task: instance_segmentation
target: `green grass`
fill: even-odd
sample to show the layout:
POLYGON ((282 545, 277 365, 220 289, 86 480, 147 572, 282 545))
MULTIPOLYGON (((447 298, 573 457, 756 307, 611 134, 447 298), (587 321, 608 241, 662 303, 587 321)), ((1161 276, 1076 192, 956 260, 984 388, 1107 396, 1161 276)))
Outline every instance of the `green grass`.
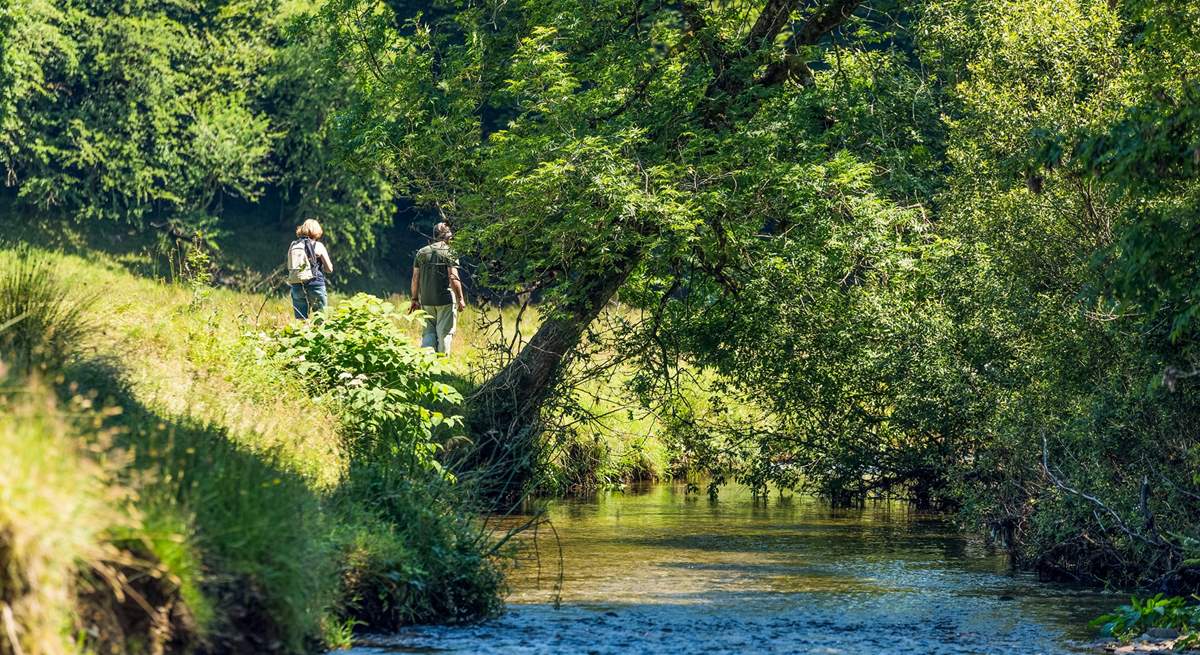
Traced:
MULTIPOLYGON (((399 497, 386 471, 349 471, 339 408, 312 399, 287 371, 265 364, 251 335, 274 330, 291 319, 283 298, 163 282, 137 273, 123 259, 82 254, 46 254, 55 280, 75 297, 96 297, 80 318, 88 326, 57 368, 45 371, 69 412, 48 435, 45 421, 7 412, 0 436, 6 464, 0 525, 16 526, 0 536, 0 551, 10 550, 9 574, 37 578, 40 596, 19 616, 23 630, 56 634, 63 645, 90 631, 84 642, 113 647, 116 632, 135 635, 114 646, 125 652, 148 652, 164 632, 136 617, 85 563, 112 552, 118 561, 144 562, 155 582, 144 595, 162 613, 173 644, 204 643, 221 652, 307 652, 345 643, 348 626, 359 623, 385 629, 413 620, 465 620, 496 611, 499 599, 498 563, 487 556, 488 541, 443 482, 412 479, 399 497), (129 497, 110 506, 102 500, 121 490, 129 497), (37 545, 61 536, 54 549, 37 545), (73 588, 91 589, 76 600, 73 588), (74 613, 82 625, 62 621, 74 613), (367 607, 364 597, 387 607, 367 607)), ((14 270, 25 250, 0 246, 0 271, 14 270)))
MULTIPOLYGON (((94 590, 81 596, 93 612, 74 611, 94 634, 99 623, 117 625, 133 616, 86 568, 90 550, 120 553, 153 573, 147 593, 166 609, 167 637, 140 623, 122 648, 135 653, 161 638, 227 652, 306 652, 345 644, 353 626, 390 629, 410 621, 466 621, 497 611, 503 581, 488 541, 449 484, 433 479, 398 478, 387 467, 353 464, 346 448, 344 410, 325 397, 312 398, 294 376, 263 358, 262 337, 291 322, 290 304, 279 290, 238 291, 182 277, 145 233, 109 233, 92 237, 9 213, 6 244, 0 244, 0 271, 9 271, 31 249, 47 258, 55 281, 74 298, 91 298, 76 317, 85 327, 46 372, 62 407, 71 407, 60 441, 91 445, 63 461, 80 462, 86 485, 66 479, 24 488, 13 508, 61 495, 63 509, 120 491, 129 497, 94 514, 104 521, 80 523, 79 545, 48 553, 60 574, 94 590)), ((624 387, 630 371, 619 369, 612 378, 590 382, 575 390, 575 402, 597 417, 554 435, 543 491, 587 491, 670 474, 673 459, 658 416, 638 410, 624 387)), ((469 308, 461 318, 447 380, 466 395, 500 362, 495 345, 500 324, 509 343, 519 322, 518 348, 538 327, 537 310, 469 308)), ((247 270, 267 270, 269 250, 264 232, 237 256, 247 270)), ((44 604, 57 617, 70 605, 69 595, 44 604)), ((58 623, 57 632, 70 642, 81 626, 58 623)), ((421 327, 412 325, 410 338, 416 344, 421 327)), ((346 299, 334 288, 332 307, 346 299)), ((9 520, 22 525, 30 509, 9 520)))
POLYGON ((0 352, 8 353, 8 364, 27 376, 37 370, 56 370, 61 368, 71 347, 81 339, 87 329, 83 317, 88 308, 90 298, 76 298, 66 286, 59 283, 52 277, 52 261, 23 252, 18 252, 17 263, 0 280, 0 297, 7 300, 0 304, 0 352))
POLYGON ((0 654, 52 655, 74 651, 72 618, 82 571, 106 569, 114 557, 105 544, 105 533, 130 527, 131 520, 120 509, 128 490, 113 484, 113 466, 104 466, 89 455, 47 392, 31 384, 6 397, 0 397, 0 654))

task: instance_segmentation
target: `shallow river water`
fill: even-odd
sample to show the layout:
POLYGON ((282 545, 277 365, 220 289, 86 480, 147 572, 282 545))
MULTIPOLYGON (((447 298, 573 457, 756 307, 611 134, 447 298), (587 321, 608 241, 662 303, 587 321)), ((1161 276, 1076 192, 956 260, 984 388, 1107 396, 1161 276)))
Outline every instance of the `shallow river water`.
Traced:
POLYGON ((558 538, 545 524, 537 532, 535 552, 532 534, 525 534, 520 561, 511 574, 507 613, 495 620, 471 626, 410 628, 393 635, 366 638, 352 653, 359 655, 412 652, 493 653, 803 653, 1053 654, 1081 652, 1090 635, 1085 622, 1119 602, 1119 598, 1044 583, 1009 572, 1003 555, 960 533, 940 517, 913 511, 903 504, 878 503, 861 510, 832 509, 817 499, 795 496, 754 499, 746 489, 726 487, 717 501, 685 492, 681 486, 659 485, 589 498, 553 501, 547 509, 558 538))

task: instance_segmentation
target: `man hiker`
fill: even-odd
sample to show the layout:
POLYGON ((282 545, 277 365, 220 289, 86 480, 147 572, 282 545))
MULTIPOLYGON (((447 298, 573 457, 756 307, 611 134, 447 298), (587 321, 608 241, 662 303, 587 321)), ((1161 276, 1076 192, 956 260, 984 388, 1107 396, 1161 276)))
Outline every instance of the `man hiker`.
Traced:
POLYGON ((449 243, 453 235, 448 225, 442 221, 434 227, 434 242, 417 251, 411 281, 412 304, 410 311, 422 309, 429 315, 425 323, 422 339, 422 347, 434 348, 436 352, 450 354, 453 336, 455 332, 458 313, 465 310, 466 304, 458 273, 458 260, 451 250, 449 243))

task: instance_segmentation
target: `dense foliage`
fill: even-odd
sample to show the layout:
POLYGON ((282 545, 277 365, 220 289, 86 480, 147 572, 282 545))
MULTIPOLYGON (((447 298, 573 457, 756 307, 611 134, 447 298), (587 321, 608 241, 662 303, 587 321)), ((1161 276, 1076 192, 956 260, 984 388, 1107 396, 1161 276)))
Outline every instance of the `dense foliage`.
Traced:
POLYGON ((288 325, 263 340, 264 352, 319 404, 332 402, 343 420, 339 430, 349 461, 346 476, 331 501, 336 508, 375 529, 350 533, 343 582, 347 617, 375 629, 388 629, 414 622, 470 620, 495 613, 499 606, 500 574, 488 551, 489 539, 462 512, 459 497, 435 456, 460 419, 443 413, 460 405, 461 395, 438 377, 445 373, 443 360, 411 344, 405 327, 422 315, 403 313, 390 303, 360 293, 310 321, 288 325))
POLYGON ((454 406, 461 402, 461 395, 451 386, 435 378, 445 371, 441 362, 430 353, 411 346, 405 326, 423 315, 402 313, 393 304, 365 294, 358 294, 313 320, 289 325, 278 335, 267 338, 265 344, 272 356, 297 375, 297 382, 306 387, 317 401, 328 399, 337 403, 347 416, 346 433, 350 436, 349 451, 356 461, 365 460, 400 467, 409 473, 440 466, 435 458, 440 442, 435 439, 435 430, 451 428, 460 420, 455 416, 447 416, 434 408, 454 406))
MULTIPOLYGON (((336 59, 353 66, 361 94, 343 124, 362 156, 386 161, 408 195, 454 218, 489 284, 542 292, 549 318, 533 342, 536 352, 584 352, 595 310, 615 294, 645 318, 624 322, 609 344, 640 365, 633 386, 649 403, 669 411, 680 461, 723 479, 813 488, 844 503, 893 492, 922 503, 955 506, 1029 565, 1078 579, 1195 587, 1200 515, 1195 393, 1196 229, 1196 4, 1106 0, 934 2, 902 7, 886 2, 655 3, 453 2, 421 15, 402 4, 339 0, 325 10, 336 59), (708 405, 694 408, 679 394, 680 376, 718 373, 708 405)), ((510 388, 528 388, 562 376, 562 360, 524 353, 517 367, 539 373, 496 376, 510 388)))
POLYGON ((0 43, 0 159, 6 182, 29 206, 82 221, 117 221, 186 238, 199 229, 210 237, 236 226, 223 207, 231 199, 254 204, 269 195, 279 201, 250 206, 261 222, 283 228, 314 216, 322 220, 344 263, 353 266, 367 259, 381 227, 390 224, 394 208, 389 184, 374 170, 353 170, 336 158, 337 144, 330 139, 331 115, 347 85, 338 71, 321 68, 313 52, 321 46, 296 26, 315 5, 301 0, 254 0, 243 2, 176 2, 141 0, 130 2, 13 0, 4 11, 5 38, 0 43))
MULTIPOLYGON (((1169 38, 1171 55, 1161 52, 1165 14, 1146 21, 1148 5, 1081 2, 1052 12, 1033 3, 974 3, 936 17, 931 32, 944 77, 956 73, 955 96, 961 116, 951 133, 951 156, 958 172, 945 199, 957 239, 984 247, 1007 289, 981 305, 1022 331, 1009 342, 1019 371, 993 420, 981 425, 986 446, 962 470, 963 498, 971 515, 983 518, 1030 563, 1076 578, 1196 586, 1197 522, 1197 416, 1194 388, 1176 380, 1177 371, 1194 370, 1198 353, 1179 321, 1195 303, 1155 278, 1194 275, 1194 251, 1180 259, 1145 257, 1147 227, 1172 248, 1187 248, 1188 239, 1153 228, 1166 201, 1115 168, 1125 158, 1136 159, 1144 148, 1164 148, 1156 128, 1112 139, 1150 97, 1170 98, 1159 87, 1183 82, 1159 69, 1162 61, 1195 58, 1194 40, 1169 38)), ((1175 188, 1169 204, 1187 200, 1187 173, 1160 182, 1175 188)), ((1194 148, 1196 136, 1177 132, 1172 148, 1194 148)))
MULTIPOLYGON (((184 232, 229 228, 224 202, 280 198, 285 220, 317 215, 344 256, 364 260, 399 195, 453 222, 477 283, 538 298, 542 323, 531 343, 473 396, 468 427, 500 442, 479 461, 533 448, 550 399, 582 356, 603 351, 637 371, 629 387, 666 420, 678 463, 722 481, 809 488, 845 504, 892 493, 926 506, 953 507, 1031 567, 1081 580, 1194 589, 1200 582, 1199 348, 1200 238, 1200 2, 1133 0, 768 1, 450 0, 428 3, 370 0, 201 2, 12 0, 0 18, 0 152, 8 182, 27 203, 94 221, 119 220, 184 232), (704 382, 711 397, 701 405, 682 392, 690 375, 704 382), (598 331, 594 319, 615 299, 629 310, 598 331)), ((348 411, 360 456, 373 460, 411 452, 400 468, 422 471, 436 463, 434 429, 447 420, 426 406, 456 400, 450 389, 430 381, 438 366, 400 346, 394 309, 362 298, 272 342, 329 401, 348 411)))

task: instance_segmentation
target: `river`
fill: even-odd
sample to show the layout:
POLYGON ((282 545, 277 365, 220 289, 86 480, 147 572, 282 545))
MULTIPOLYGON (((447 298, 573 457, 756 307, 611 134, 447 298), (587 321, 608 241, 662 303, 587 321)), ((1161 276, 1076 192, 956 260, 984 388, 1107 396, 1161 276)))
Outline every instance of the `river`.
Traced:
POLYGON ((957 531, 943 517, 914 511, 902 503, 872 503, 864 509, 833 509, 817 499, 799 496, 755 498, 744 488, 726 487, 715 502, 702 494, 685 494, 682 486, 661 484, 579 499, 554 500, 547 508, 554 529, 543 524, 535 534, 525 534, 518 565, 511 571, 507 613, 479 625, 413 627, 385 637, 367 638, 353 655, 414 652, 485 653, 607 653, 1036 654, 1077 653, 1091 636, 1086 620, 1119 603, 1120 598, 1041 582, 1030 576, 1010 573, 1004 555, 957 531))

